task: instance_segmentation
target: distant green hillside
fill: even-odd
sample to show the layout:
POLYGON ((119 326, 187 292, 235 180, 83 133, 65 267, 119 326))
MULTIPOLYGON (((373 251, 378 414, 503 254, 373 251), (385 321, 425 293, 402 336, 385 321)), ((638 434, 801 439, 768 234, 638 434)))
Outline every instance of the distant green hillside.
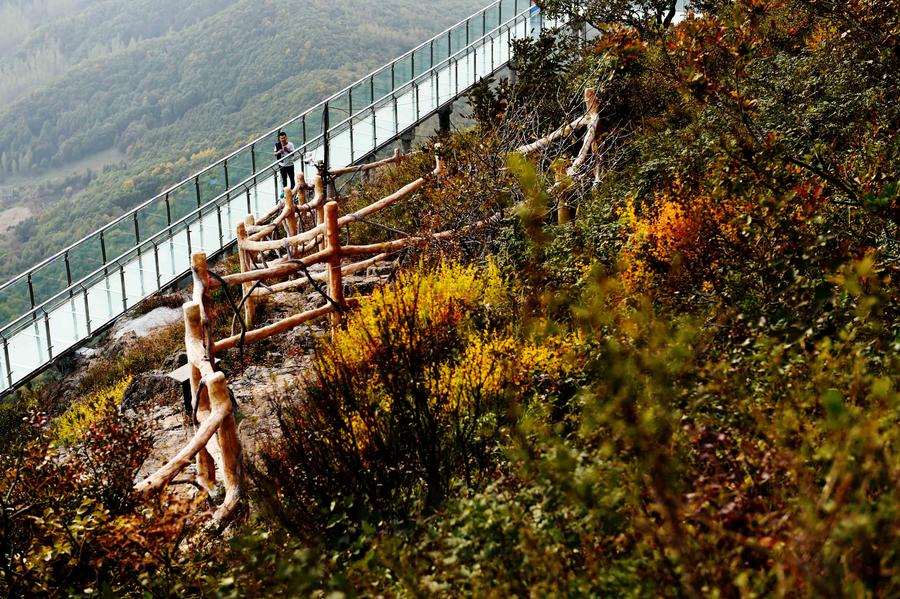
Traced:
POLYGON ((16 249, 0 248, 0 276, 5 280, 237 146, 294 115, 355 79, 482 7, 484 0, 454 0, 440 3, 441 10, 424 11, 416 0, 384 0, 376 6, 363 0, 310 0, 284 3, 254 0, 202 0, 198 2, 100 0, 66 3, 58 19, 43 24, 13 50, 0 56, 0 91, 12 85, 9 68, 14 61, 38 55, 41 48, 57 48, 59 63, 74 63, 53 79, 0 109, 0 186, 32 179, 36 186, 17 190, 17 202, 26 201, 34 211, 47 202, 55 205, 18 224, 11 237, 16 249), (70 164, 113 148, 126 155, 126 161, 46 185, 70 164))

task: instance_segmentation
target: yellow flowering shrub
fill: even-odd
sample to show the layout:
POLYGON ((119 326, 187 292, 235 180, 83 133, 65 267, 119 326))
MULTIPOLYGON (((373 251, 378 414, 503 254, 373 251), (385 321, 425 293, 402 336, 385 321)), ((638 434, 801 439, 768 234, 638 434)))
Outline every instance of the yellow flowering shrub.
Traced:
POLYGON ((578 351, 584 341, 578 333, 564 336, 551 336, 541 340, 523 341, 508 335, 473 335, 467 339, 465 352, 457 363, 443 365, 440 375, 435 381, 435 396, 450 396, 453 409, 465 408, 474 391, 483 395, 497 395, 510 386, 521 388, 526 385, 533 376, 542 375, 554 378, 562 378, 576 370, 581 361, 578 351))
MULTIPOLYGON (((371 359, 373 353, 382 351, 382 343, 373 335, 382 322, 398 322, 407 318, 417 318, 427 329, 451 328, 464 323, 475 309, 498 304, 502 301, 504 288, 497 268, 492 264, 483 269, 451 263, 444 263, 431 273, 421 271, 402 276, 397 284, 376 289, 371 298, 350 316, 346 329, 338 332, 326 352, 345 361, 361 364, 371 359), (413 306, 414 313, 407 313, 405 308, 413 306)), ((404 344, 412 343, 412 331, 409 327, 395 326, 398 338, 390 340, 404 344)))
POLYGON ((132 376, 128 376, 115 383, 92 392, 83 398, 73 403, 53 424, 53 431, 56 441, 64 445, 70 445, 79 441, 92 424, 99 422, 108 411, 116 408, 131 380, 132 376))

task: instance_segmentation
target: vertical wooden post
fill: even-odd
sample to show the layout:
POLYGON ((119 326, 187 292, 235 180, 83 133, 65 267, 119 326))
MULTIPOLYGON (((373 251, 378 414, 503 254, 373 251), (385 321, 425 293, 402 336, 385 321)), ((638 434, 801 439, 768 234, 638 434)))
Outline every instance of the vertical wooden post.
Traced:
POLYGON ((304 204, 308 201, 307 194, 308 187, 302 168, 297 174, 297 184, 294 190, 295 202, 300 205, 304 204))
MULTIPOLYGON (((325 221, 325 212, 324 208, 326 201, 326 195, 321 165, 320 162, 319 168, 313 182, 314 194, 313 202, 316 212, 316 226, 322 225, 325 221)), ((322 249, 321 245, 317 243, 317 249, 322 249)))
MULTIPOLYGON (((192 346, 194 339, 202 343, 203 337, 203 330, 200 312, 200 305, 196 302, 187 302, 183 307, 185 326, 185 343, 186 347, 192 346)), ((208 493, 213 494, 215 490, 215 462, 205 447, 198 452, 196 457, 197 477, 198 482, 208 493)), ((199 398, 197 392, 200 385, 201 375, 199 370, 192 364, 191 369, 191 391, 193 405, 197 406, 197 419, 202 422, 210 413, 209 391, 206 387, 200 391, 199 398)))
MULTIPOLYGON (((334 200, 326 204, 324 208, 325 215, 326 241, 326 246, 330 253, 328 261, 329 268, 328 285, 329 296, 340 306, 345 306, 341 267, 340 232, 338 226, 338 204, 334 200)), ((332 316, 332 323, 336 327, 342 322, 342 315, 339 311, 332 316)))
MULTIPOLYGON (((299 226, 296 206, 294 200, 293 191, 287 187, 285 190, 285 206, 286 216, 284 221, 287 234, 290 237, 299 233, 299 226)), ((290 257, 294 258, 299 256, 297 248, 289 247, 288 252, 290 257)))
POLYGON ((222 471, 226 494, 225 500, 214 516, 215 520, 220 520, 231 512, 241 495, 242 474, 242 452, 235 421, 235 417, 225 378, 221 372, 217 372, 211 378, 207 385, 213 409, 227 414, 216 433, 218 443, 222 458, 222 471))
MULTIPOLYGON (((254 223, 254 219, 252 215, 247 215, 244 222, 238 224, 236 228, 236 233, 238 244, 239 257, 241 272, 248 272, 252 269, 252 265, 248 251, 241 246, 245 243, 248 236, 245 225, 254 223)), ((255 299, 251 296, 245 300, 244 304, 245 308, 244 312, 245 326, 251 327, 255 317, 255 299)), ((252 287, 252 283, 244 283, 242 287, 243 294, 247 294, 252 287)))
POLYGON ((195 288, 193 300, 198 301, 203 300, 202 308, 207 308, 209 301, 209 281, 207 257, 205 252, 199 251, 192 253, 191 258, 193 285, 194 283, 195 288), (202 291, 198 297, 196 290, 199 287, 202 291))

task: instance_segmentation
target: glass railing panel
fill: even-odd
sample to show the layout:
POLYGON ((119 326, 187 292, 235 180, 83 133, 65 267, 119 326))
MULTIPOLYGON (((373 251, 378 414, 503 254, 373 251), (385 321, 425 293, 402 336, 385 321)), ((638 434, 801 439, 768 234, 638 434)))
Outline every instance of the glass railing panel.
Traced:
MULTIPOLYGON (((322 134, 324 106, 318 106, 310 111, 305 118, 306 126, 307 140, 312 140, 322 134)), ((269 164, 272 160, 266 160, 264 164, 269 164)), ((258 160, 258 169, 261 163, 258 160)))
POLYGON ((529 35, 535 38, 539 37, 541 29, 543 16, 540 10, 533 9, 530 14, 529 21, 529 35))
POLYGON ((377 100, 389 94, 393 91, 393 82, 392 71, 389 66, 378 71, 372 76, 373 82, 375 99, 377 100))
POLYGON ((379 145, 397 134, 393 99, 389 98, 385 101, 378 102, 375 107, 375 122, 376 140, 379 145))
POLYGON ((138 212, 138 221, 140 237, 142 241, 151 238, 158 233, 166 228, 171 224, 168 220, 166 202, 164 197, 153 201, 138 212))
POLYGON ((278 202, 281 189, 280 175, 276 171, 275 173, 262 175, 257 185, 253 190, 251 195, 252 201, 252 213, 256 215, 266 212, 278 202))
POLYGON ((371 112, 365 111, 362 115, 355 117, 353 121, 354 153, 356 160, 361 159, 375 148, 374 125, 374 118, 371 112))
POLYGON ((460 56, 455 66, 455 73, 457 78, 455 91, 459 92, 471 85, 471 68, 472 56, 471 52, 466 52, 465 54, 460 56))
POLYGON ((98 278, 86 285, 92 326, 95 329, 111 319, 122 310, 121 291, 117 291, 109 274, 103 274, 98 278))
POLYGON ((398 132, 402 132, 414 124, 417 119, 417 111, 415 90, 412 86, 408 86, 405 91, 398 94, 396 99, 397 113, 397 128, 398 132))
POLYGON ((374 99, 372 96, 372 83, 371 78, 367 78, 367 79, 355 85, 351 89, 351 99, 354 111, 358 111, 372 103, 374 99))
POLYGON ((463 22, 450 30, 450 54, 452 55, 458 52, 467 46, 468 43, 467 38, 467 23, 463 22))
POLYGON ((183 272, 189 268, 190 262, 190 255, 196 248, 196 244, 189 236, 187 227, 181 225, 173 234, 167 245, 168 245, 169 261, 168 268, 174 272, 179 273, 183 272))
POLYGON ((495 56, 497 59, 498 64, 504 64, 508 62, 510 58, 509 47, 510 33, 510 29, 505 29, 493 40, 495 56))
POLYGON ((468 43, 472 43, 484 35, 483 18, 480 14, 467 20, 468 39, 468 43))
POLYGON ((215 216, 215 211, 207 211, 190 224, 191 233, 194 244, 193 251, 202 251, 210 253, 218 248, 218 228, 215 216))
POLYGON ((239 183, 248 177, 253 173, 252 167, 253 163, 251 149, 249 147, 240 151, 227 161, 228 172, 229 176, 229 185, 233 186, 239 183))
POLYGON ((35 369, 39 367, 46 361, 50 359, 46 337, 46 328, 43 313, 16 332, 8 341, 12 376, 14 382, 22 378, 35 369))
POLYGON ((489 32, 497 28, 501 24, 500 5, 498 4, 494 6, 486 8, 484 12, 485 32, 489 32))
POLYGON ((417 117, 421 118, 427 114, 437 109, 437 97, 435 91, 436 76, 428 74, 415 81, 418 88, 417 96, 418 110, 417 117))
POLYGON ((69 286, 64 259, 61 257, 32 272, 32 283, 35 299, 35 303, 39 305, 58 293, 59 291, 69 286))
POLYGON ((0 320, 5 325, 15 320, 30 310, 32 306, 28 287, 27 278, 24 276, 0 291, 0 304, 2 311, 0 314, 0 320))
POLYGON ((413 74, 413 55, 407 55, 407 56, 398 60, 394 64, 394 89, 398 89, 410 81, 411 81, 413 74))
POLYGON ((73 281, 78 281, 82 279, 103 266, 104 262, 102 259, 100 240, 99 236, 95 235, 87 239, 82 243, 69 250, 69 256, 70 268, 73 281))
POLYGON ((208 170, 199 176, 198 184, 199 184, 201 203, 207 203, 222 194, 227 190, 224 165, 220 164, 208 170))
POLYGON ((112 260, 134 247, 135 240, 134 224, 132 218, 127 218, 107 228, 104 232, 104 237, 108 260, 112 260))
POLYGON ((413 63, 414 67, 413 72, 413 77, 417 77, 432 68, 432 45, 429 43, 416 50, 413 54, 413 63))
POLYGON ((328 101, 329 113, 329 126, 334 127, 341 123, 351 116, 351 107, 350 102, 351 96, 349 91, 346 91, 328 101))
POLYGON ((436 81, 436 87, 438 99, 438 103, 442 105, 454 97, 454 76, 455 68, 452 63, 438 72, 435 77, 436 81))
POLYGON ((521 19, 516 21, 516 25, 514 29, 514 34, 517 39, 524 39, 529 37, 530 18, 526 17, 527 18, 521 19))
MULTIPOLYGON (((173 190, 169 195, 169 200, 172 222, 175 222, 186 216, 197 209, 196 201, 196 197, 191 185, 186 185, 173 190)), ((109 252, 107 254, 108 259, 112 259, 117 255, 109 252)))
MULTIPOLYGON (((239 223, 243 222, 244 216, 248 213, 245 202, 246 196, 242 193, 233 194, 231 199, 222 209, 223 226, 225 230, 225 237, 227 241, 233 240, 236 236, 236 228, 239 223)), ((298 175, 300 166, 298 163, 298 175)))
POLYGON ((479 44, 473 51, 474 56, 473 61, 474 73, 472 78, 476 81, 486 76, 490 73, 489 46, 479 44))
POLYGON ((450 36, 445 34, 435 39, 433 43, 434 53, 434 62, 436 65, 447 59, 450 54, 450 36))
POLYGON ((48 321, 53 354, 57 355, 70 347, 88 335, 86 316, 82 297, 80 295, 68 299, 48 312, 48 321))
POLYGON ((351 128, 345 124, 331 131, 330 138, 330 168, 341 168, 353 162, 351 142, 351 128))

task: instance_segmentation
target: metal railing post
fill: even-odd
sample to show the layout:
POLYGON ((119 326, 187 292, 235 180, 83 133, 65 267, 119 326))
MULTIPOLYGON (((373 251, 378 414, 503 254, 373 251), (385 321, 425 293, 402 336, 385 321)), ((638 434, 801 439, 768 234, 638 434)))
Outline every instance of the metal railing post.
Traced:
POLYGON ((6 372, 9 388, 12 388, 13 384, 11 363, 9 355, 8 342, 7 338, 4 335, 2 338, 4 357, 6 368, 6 372))
MULTIPOLYGON (((331 167, 330 164, 330 132, 329 134, 330 124, 329 104, 327 100, 324 105, 323 116, 323 159, 324 169, 326 176, 331 167)), ((327 180, 326 182, 326 190, 328 189, 327 180)), ((393 76, 393 64, 392 66, 392 78, 393 76)))
POLYGON ((86 290, 83 285, 79 287, 81 287, 83 295, 84 300, 85 314, 85 320, 87 332, 87 335, 91 336, 92 332, 90 313, 88 293, 87 288, 86 290))
POLYGON ((67 250, 64 254, 64 260, 66 275, 67 283, 67 287, 71 287, 72 283, 72 278, 70 264, 69 256, 69 252, 67 250))
POLYGON ((158 289, 161 288, 161 271, 159 257, 159 249, 158 245, 155 241, 153 244, 154 250, 154 263, 156 272, 157 286, 158 289))
POLYGON ((373 146, 373 150, 378 144, 377 137, 377 133, 376 110, 373 103, 371 110, 372 114, 372 124, 373 146))
POLYGON ((352 89, 348 94, 349 120, 350 155, 351 163, 355 161, 354 140, 353 98, 352 89))
POLYGON ((30 271, 27 275, 27 282, 30 300, 31 308, 34 309, 36 305, 35 296, 32 278, 32 274, 30 271))
POLYGON ((197 208, 201 208, 201 200, 199 180, 199 175, 194 177, 194 182, 195 186, 196 198, 197 208))
POLYGON ((171 226, 172 222, 171 210, 170 197, 168 193, 166 193, 165 197, 166 213, 166 217, 167 227, 171 226))
POLYGON ((45 330, 47 345, 47 349, 48 359, 52 361, 53 353, 51 335, 49 320, 49 315, 46 310, 42 310, 44 314, 44 320, 45 330))
POLYGON ((121 287, 122 291, 122 300, 123 310, 127 311, 128 307, 127 302, 127 295, 125 278, 124 271, 124 266, 121 264, 119 264, 120 278, 121 287))
POLYGON ((219 246, 220 248, 224 245, 223 230, 221 214, 221 206, 217 204, 216 207, 217 219, 219 242, 219 246))

